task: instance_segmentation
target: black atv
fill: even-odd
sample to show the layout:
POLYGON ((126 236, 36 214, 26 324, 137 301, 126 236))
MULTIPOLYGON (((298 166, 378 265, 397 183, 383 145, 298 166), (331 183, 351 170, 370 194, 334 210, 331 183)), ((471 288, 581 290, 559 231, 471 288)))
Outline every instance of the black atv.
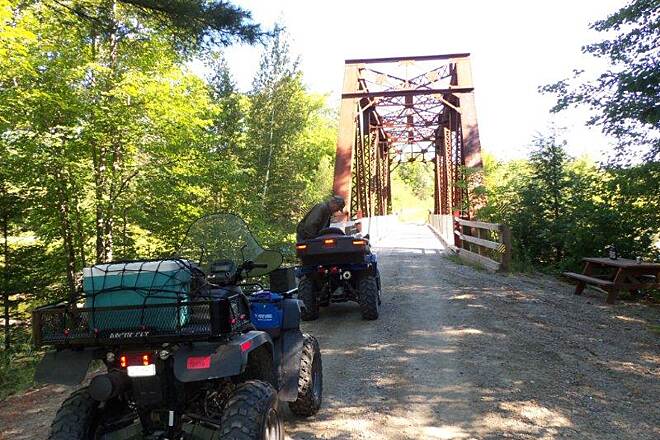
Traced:
POLYGON ((281 254, 260 248, 241 218, 230 214, 216 214, 200 219, 191 226, 177 256, 166 260, 133 261, 96 265, 83 271, 83 292, 75 299, 37 309, 32 313, 35 344, 54 347, 37 367, 36 381, 73 385, 82 382, 94 360, 106 371, 93 377, 89 385, 76 391, 63 403, 52 423, 49 440, 117 439, 283 439, 283 425, 277 402, 286 400, 293 414, 311 416, 319 410, 322 398, 322 365, 318 342, 315 338, 300 331, 300 302, 292 297, 293 273, 284 269, 274 272, 282 262, 281 254), (246 279, 271 274, 271 290, 266 290, 246 279))
POLYGON ((302 263, 296 270, 296 275, 300 280, 298 287, 298 297, 304 304, 302 320, 316 320, 319 316, 319 307, 339 302, 354 301, 359 303, 363 319, 374 320, 379 317, 380 295, 381 286, 376 254, 371 252, 368 236, 362 237, 353 234, 347 235, 342 229, 332 227, 321 230, 318 237, 296 244, 296 252, 302 263))

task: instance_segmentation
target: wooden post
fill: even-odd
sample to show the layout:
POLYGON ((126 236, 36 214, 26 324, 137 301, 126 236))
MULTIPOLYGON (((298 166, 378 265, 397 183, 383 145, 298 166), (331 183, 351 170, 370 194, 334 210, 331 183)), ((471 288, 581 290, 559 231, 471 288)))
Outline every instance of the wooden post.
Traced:
POLYGON ((511 271, 511 255, 512 251, 511 236, 511 232, 509 226, 505 225, 501 225, 500 230, 500 240, 504 247, 504 251, 501 257, 501 271, 511 271))
POLYGON ((618 296, 618 293, 620 289, 620 285, 622 284, 626 277, 626 272, 624 268, 619 268, 616 272, 613 281, 614 285, 608 289, 608 295, 606 301, 609 304, 614 304, 618 296))
MULTIPOLYGON (((586 283, 582 280, 578 280, 574 294, 577 295, 581 295, 586 287, 586 283)), ((592 274, 593 270, 593 265, 591 262, 587 261, 583 270, 583 275, 589 276, 592 274)))

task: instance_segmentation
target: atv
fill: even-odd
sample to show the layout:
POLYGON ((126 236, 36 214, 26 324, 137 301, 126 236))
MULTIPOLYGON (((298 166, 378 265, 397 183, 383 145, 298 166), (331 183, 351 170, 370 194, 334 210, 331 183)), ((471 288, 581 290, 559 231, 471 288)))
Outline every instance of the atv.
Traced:
POLYGON ((296 275, 299 279, 298 296, 303 302, 302 319, 307 321, 318 319, 320 306, 327 306, 331 303, 354 301, 359 303, 362 317, 367 320, 375 320, 379 317, 380 295, 381 287, 376 255, 371 252, 368 235, 363 237, 357 234, 346 234, 341 228, 329 227, 320 231, 319 236, 296 244, 296 252, 302 264, 296 270, 296 275))
POLYGON ((293 414, 310 417, 319 410, 322 399, 322 361, 317 339, 300 331, 300 301, 292 298, 296 290, 292 269, 276 269, 283 263, 280 253, 263 249, 255 240, 243 220, 233 214, 215 214, 200 219, 191 225, 175 258, 98 264, 83 271, 82 292, 66 301, 38 308, 33 313, 33 334, 36 345, 52 347, 36 369, 37 382, 73 385, 82 383, 94 361, 101 374, 93 376, 89 385, 77 390, 63 403, 51 425, 49 440, 118 439, 199 439, 282 440, 284 433, 278 402, 287 402, 293 414), (269 274, 271 289, 265 290, 259 283, 248 281, 269 274))

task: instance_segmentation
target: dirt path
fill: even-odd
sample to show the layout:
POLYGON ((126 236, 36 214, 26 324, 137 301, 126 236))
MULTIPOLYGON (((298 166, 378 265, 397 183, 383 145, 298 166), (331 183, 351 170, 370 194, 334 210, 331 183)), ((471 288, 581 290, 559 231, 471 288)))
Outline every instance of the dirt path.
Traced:
POLYGON ((334 305, 323 311, 319 320, 305 326, 321 340, 325 377, 325 406, 315 419, 289 422, 288 433, 294 439, 553 439, 557 438, 596 439, 660 439, 660 361, 659 338, 646 328, 652 322, 658 323, 659 311, 635 304, 605 305, 602 294, 574 297, 572 287, 549 278, 494 275, 456 264, 438 254, 437 242, 425 226, 401 226, 379 251, 384 288, 382 314, 378 322, 361 322, 356 305, 334 305))
MULTIPOLYGON (((384 286, 381 318, 374 322, 361 321, 356 304, 339 304, 323 310, 320 319, 304 327, 319 338, 324 355, 325 405, 317 416, 303 421, 287 416, 287 432, 291 439, 561 439, 654 439, 660 437, 660 360, 659 337, 648 329, 650 324, 658 325, 659 310, 637 304, 623 303, 607 307, 601 294, 587 292, 582 298, 572 295, 572 287, 549 278, 494 275, 458 265, 445 258, 438 242, 425 226, 400 226, 391 239, 380 242, 379 255, 384 286)), ((0 439, 44 439, 49 421, 67 390, 61 387, 49 387, 0 402, 0 439)))

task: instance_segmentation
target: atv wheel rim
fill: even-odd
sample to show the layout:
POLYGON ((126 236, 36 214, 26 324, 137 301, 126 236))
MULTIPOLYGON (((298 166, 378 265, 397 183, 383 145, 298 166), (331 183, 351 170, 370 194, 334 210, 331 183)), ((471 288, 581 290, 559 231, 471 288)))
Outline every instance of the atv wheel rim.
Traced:
POLYGON ((264 432, 263 440, 280 440, 282 437, 282 432, 281 421, 277 412, 274 408, 270 408, 265 418, 264 425, 263 434, 264 432))

